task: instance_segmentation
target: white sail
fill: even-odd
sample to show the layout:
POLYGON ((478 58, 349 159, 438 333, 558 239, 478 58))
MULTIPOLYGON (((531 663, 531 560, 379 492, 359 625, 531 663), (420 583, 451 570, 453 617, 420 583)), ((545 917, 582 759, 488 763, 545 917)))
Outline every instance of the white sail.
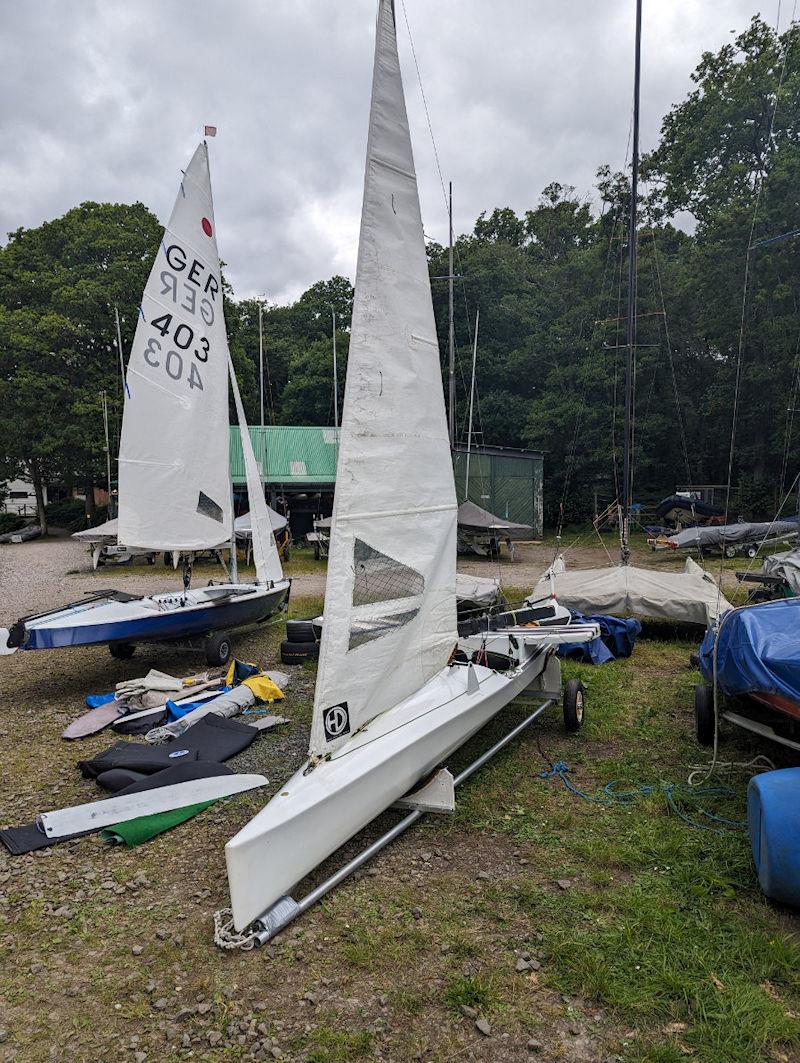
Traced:
POLYGON ((205 143, 198 147, 184 175, 171 216, 145 288, 126 378, 126 397, 119 458, 119 538, 126 546, 170 550, 198 550, 217 546, 231 537, 232 521, 229 469, 228 389, 228 351, 207 150, 205 143))
POLYGON ((434 317, 417 187, 397 49, 393 3, 381 0, 379 6, 363 207, 325 603, 325 619, 311 733, 311 755, 328 754, 372 718, 413 693, 445 665, 457 639, 455 602, 456 502, 434 317))
POLYGON ((268 507, 265 499, 262 482, 252 445, 233 364, 229 357, 230 378, 237 413, 243 453, 250 510, 249 510, 253 555, 256 571, 256 579, 258 583, 276 582, 283 578, 283 572, 274 537, 268 507))

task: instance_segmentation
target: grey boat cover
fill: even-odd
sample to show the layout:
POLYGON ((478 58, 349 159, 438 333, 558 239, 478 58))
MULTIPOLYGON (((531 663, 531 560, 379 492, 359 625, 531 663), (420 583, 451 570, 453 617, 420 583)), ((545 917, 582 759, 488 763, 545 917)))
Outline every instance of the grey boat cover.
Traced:
POLYGON ((0 536, 0 543, 6 544, 19 543, 32 540, 41 536, 41 527, 38 525, 29 525, 22 528, 17 531, 5 533, 0 536))
POLYGON ((769 556, 763 560, 762 571, 765 575, 778 577, 783 579, 795 595, 800 596, 800 547, 795 547, 794 549, 769 556))
POLYGON ((715 526, 690 528, 669 537, 669 544, 678 549, 722 548, 724 544, 739 545, 745 543, 757 543, 762 540, 797 536, 799 528, 797 521, 775 521, 755 523, 749 522, 715 526))
MULTIPOLYGON (((234 520, 234 528, 237 538, 246 539, 250 539, 252 535, 251 518, 249 511, 234 520)), ((270 507, 266 506, 269 517, 271 526, 273 533, 280 531, 287 526, 288 522, 286 517, 278 513, 270 507)))
POLYGON ((660 619, 706 627, 732 606, 720 591, 715 580, 691 558, 687 558, 684 572, 671 572, 620 565, 600 569, 568 571, 560 555, 552 566, 541 578, 527 600, 533 602, 547 598, 554 591, 559 604, 585 614, 605 614, 660 619))
POLYGON ((456 599, 458 605, 473 605, 484 608, 488 608, 499 602, 502 597, 502 590, 498 579, 462 573, 456 573, 456 599))
POLYGON ((114 518, 103 523, 95 527, 82 530, 72 534, 72 538, 80 542, 86 543, 117 544, 118 519, 114 518))
POLYGON ((493 532, 503 538, 519 539, 532 538, 533 530, 531 526, 506 520, 497 516, 469 501, 465 501, 458 506, 458 531, 486 533, 493 532))

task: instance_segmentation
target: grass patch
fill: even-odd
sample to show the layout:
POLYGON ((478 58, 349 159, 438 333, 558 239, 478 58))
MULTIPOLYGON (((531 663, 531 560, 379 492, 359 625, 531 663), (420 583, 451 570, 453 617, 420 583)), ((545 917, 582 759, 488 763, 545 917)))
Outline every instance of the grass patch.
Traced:
POLYGON ((492 978, 480 975, 456 975, 451 977, 444 994, 444 999, 449 1008, 457 1012, 465 1005, 474 1008, 482 1014, 490 1013, 500 1002, 500 995, 492 978))
POLYGON ((352 1031, 348 1032, 335 1030, 325 1027, 318 1027, 311 1036, 315 1045, 306 1051, 306 1059, 311 1063, 347 1063, 348 1060, 366 1058, 370 1051, 372 1040, 371 1034, 367 1031, 352 1031))

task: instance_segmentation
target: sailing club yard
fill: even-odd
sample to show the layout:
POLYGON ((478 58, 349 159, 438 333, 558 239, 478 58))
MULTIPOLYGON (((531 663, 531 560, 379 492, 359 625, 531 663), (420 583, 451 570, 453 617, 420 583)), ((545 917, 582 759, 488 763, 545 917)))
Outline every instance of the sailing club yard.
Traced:
MULTIPOLYGON (((690 766, 706 762, 692 737, 693 639, 662 630, 638 642, 632 658, 595 668, 565 663, 564 677, 580 676, 587 688, 587 721, 581 733, 566 737, 553 710, 459 790, 454 817, 429 816, 265 948, 251 953, 221 952, 212 943, 212 914, 227 901, 223 846, 266 800, 263 791, 237 796, 138 849, 111 848, 90 837, 19 858, 0 852, 0 1059, 175 1063, 180 1060, 429 1061, 474 1060, 681 1061, 792 1061, 800 1058, 800 952, 797 916, 764 900, 753 875, 746 836, 718 822, 744 818, 746 775, 735 772, 722 780, 733 792, 667 803, 664 787, 685 782, 690 766), (571 769, 566 778, 591 801, 571 793, 558 775, 539 775, 560 760, 571 769), (638 796, 627 801, 597 800, 607 783, 638 796)), ((104 649, 78 649, 63 653, 20 654, 4 659, 0 679, 3 762, 2 826, 28 822, 40 811, 90 799, 98 792, 80 779, 74 762, 109 745, 107 734, 68 744, 58 736, 82 708, 83 698, 154 666, 176 675, 198 670, 197 656, 162 649, 114 662, 104 649)), ((115 584, 136 591, 172 586, 176 576, 160 567, 92 573, 75 543, 52 539, 3 549, 4 620, 40 606, 76 599, 86 590, 115 584)), ((315 673, 308 665, 294 669, 283 707, 291 725, 260 738, 231 766, 268 775, 271 794, 304 759, 315 673)), ((323 569, 302 551, 286 567, 295 580, 290 615, 309 616, 322 609, 323 569)), ((501 569, 509 597, 526 592, 552 551, 527 547, 501 569)), ((237 656, 277 666, 282 624, 236 640, 237 656)), ((451 767, 468 762, 524 713, 514 705, 459 754, 451 767)), ((721 758, 742 761, 762 752, 785 764, 773 748, 727 732, 721 758)), ((396 819, 391 811, 346 850, 350 855, 396 819)), ((636 564, 678 565, 638 546, 636 564)), ((599 562, 603 551, 585 550, 580 561, 599 562)), ((494 575, 495 566, 479 561, 470 570, 494 575)))

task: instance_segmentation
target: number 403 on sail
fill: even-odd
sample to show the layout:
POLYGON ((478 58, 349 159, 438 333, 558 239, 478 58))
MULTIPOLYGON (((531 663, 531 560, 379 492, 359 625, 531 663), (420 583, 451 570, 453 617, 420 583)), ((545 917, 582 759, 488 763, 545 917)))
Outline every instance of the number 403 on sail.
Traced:
POLYGON ((186 377, 189 387, 203 390, 203 385, 197 362, 207 363, 210 347, 208 339, 204 337, 195 340, 195 333, 191 326, 184 322, 178 324, 171 337, 171 343, 180 350, 163 351, 162 340, 168 338, 172 324, 173 314, 166 313, 151 320, 150 324, 160 333, 161 339, 155 336, 150 337, 143 355, 146 362, 153 368, 162 368, 172 380, 178 381, 186 377))

